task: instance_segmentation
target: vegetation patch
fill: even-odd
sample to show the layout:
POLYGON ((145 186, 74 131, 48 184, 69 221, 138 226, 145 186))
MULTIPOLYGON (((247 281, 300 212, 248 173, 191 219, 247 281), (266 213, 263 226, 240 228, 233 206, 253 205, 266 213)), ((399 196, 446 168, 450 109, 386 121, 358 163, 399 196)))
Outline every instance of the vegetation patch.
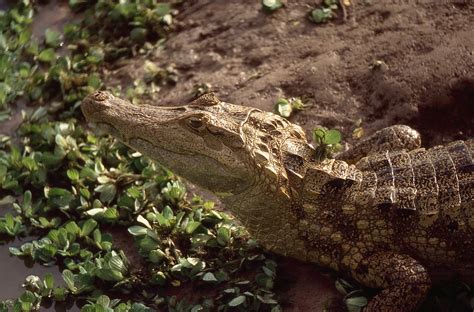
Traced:
POLYGON ((280 0, 263 0, 261 1, 262 9, 265 11, 270 13, 279 9, 283 7, 284 5, 284 3, 280 0))
MULTIPOLYGON (((115 61, 139 55, 147 55, 162 45, 173 24, 176 11, 181 7, 179 1, 166 3, 144 0, 104 1, 69 0, 69 6, 77 17, 61 31, 46 29, 41 38, 32 37, 32 25, 36 12, 36 1, 20 0, 6 11, 0 11, 0 127, 22 106, 21 124, 13 136, 0 135, 0 199, 2 204, 9 202, 11 209, 2 213, 0 219, 0 243, 10 247, 10 253, 22 259, 61 268, 62 280, 55 280, 51 274, 40 276, 27 276, 23 285, 25 292, 18 297, 0 302, 0 311, 28 311, 41 309, 55 302, 76 301, 83 311, 204 311, 251 310, 278 311, 282 309, 273 290, 278 267, 230 216, 215 208, 214 204, 195 196, 188 196, 182 183, 170 172, 108 137, 100 137, 84 126, 78 108, 83 97, 96 89, 105 88, 102 82, 115 61)), ((421 311, 464 311, 472 305, 472 290, 461 282, 433 289, 421 311)), ((175 84, 180 76, 172 64, 162 69, 152 62, 144 62, 145 77, 124 90, 117 88, 111 91, 122 94, 134 102, 142 95, 159 91, 159 84, 175 84)), ((345 282, 337 282, 350 311, 360 311, 372 293, 363 292, 345 282)), ((340 139, 332 130, 317 129, 314 136, 322 157, 327 157, 333 148, 338 146, 340 139)), ((326 1, 310 14, 315 22, 326 22, 334 15, 338 4, 334 1, 326 1)), ((297 100, 280 100, 275 111, 287 117, 302 107, 297 100)), ((263 10, 276 11, 281 1, 262 1, 263 10)), ((198 84, 192 92, 197 96, 211 90, 210 84, 198 84)), ((363 135, 360 124, 353 134, 356 139, 363 135)), ((383 69, 383 64, 374 63, 373 70, 383 69)))
POLYGON ((310 16, 311 20, 315 23, 319 24, 328 22, 331 19, 335 16, 335 13, 338 9, 338 0, 324 0, 321 6, 312 10, 310 16))
MULTIPOLYGON (((173 25, 173 14, 180 4, 158 3, 151 1, 69 1, 70 8, 77 13, 77 20, 66 25, 61 33, 47 28, 42 41, 32 36, 31 26, 35 13, 35 5, 25 0, 1 14, 0 60, 0 120, 7 120, 21 101, 29 107, 22 112, 22 121, 14 136, 0 135, 0 192, 3 203, 11 203, 12 211, 0 217, 0 232, 3 244, 9 243, 12 255, 49 266, 58 265, 62 271, 62 281, 55 281, 52 275, 26 277, 22 296, 0 302, 0 311, 35 311, 52 300, 58 302, 76 300, 82 311, 153 311, 159 309, 173 311, 280 310, 273 289, 277 266, 229 215, 215 209, 214 204, 195 196, 187 196, 185 186, 170 172, 108 137, 97 136, 83 125, 78 108, 83 97, 102 86, 105 70, 112 62, 138 54, 145 54, 160 44, 173 25), (125 239, 135 242, 132 247, 117 243, 125 239), (13 238, 27 238, 22 244, 13 238)), ((177 80, 173 68, 160 69, 150 62, 146 64, 147 80, 125 91, 131 99, 144 93, 157 82, 177 80)), ((195 93, 202 93, 207 86, 200 86, 195 93)))
POLYGON ((313 140, 316 144, 315 157, 320 160, 332 157, 334 153, 338 152, 342 149, 341 140, 342 137, 341 132, 335 129, 327 129, 323 127, 313 129, 313 140))
POLYGON ((279 98, 274 107, 275 113, 283 117, 288 118, 292 115, 292 113, 303 110, 305 106, 303 102, 300 98, 291 98, 287 99, 283 98, 279 98))

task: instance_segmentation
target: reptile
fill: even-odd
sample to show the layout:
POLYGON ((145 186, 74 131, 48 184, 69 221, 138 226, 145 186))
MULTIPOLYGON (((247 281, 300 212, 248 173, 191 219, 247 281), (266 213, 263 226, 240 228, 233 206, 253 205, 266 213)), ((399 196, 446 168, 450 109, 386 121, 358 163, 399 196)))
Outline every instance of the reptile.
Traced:
POLYGON ((185 179, 216 194, 228 210, 232 212, 265 249, 275 253, 330 268, 352 278, 366 286, 381 289, 370 301, 363 311, 415 311, 441 273, 459 277, 467 281, 474 281, 474 191, 473 140, 457 141, 427 149, 421 147, 420 133, 407 126, 397 125, 381 129, 335 158, 315 159, 315 149, 307 140, 302 128, 275 114, 254 108, 222 102, 212 93, 206 94, 188 104, 174 107, 163 107, 151 105, 134 105, 105 91, 97 91, 84 99, 81 106, 87 121, 94 123, 125 144, 169 168, 185 179))

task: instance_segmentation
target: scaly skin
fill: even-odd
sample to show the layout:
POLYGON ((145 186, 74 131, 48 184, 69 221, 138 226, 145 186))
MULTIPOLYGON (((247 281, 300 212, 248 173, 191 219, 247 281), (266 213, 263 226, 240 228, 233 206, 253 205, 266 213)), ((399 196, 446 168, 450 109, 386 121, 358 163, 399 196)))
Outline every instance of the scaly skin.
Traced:
POLYGON ((472 280, 474 270, 473 141, 459 141, 427 150, 420 148, 419 133, 406 126, 395 126, 380 130, 339 157, 356 164, 349 164, 341 159, 314 160, 314 148, 309 145, 301 128, 276 115, 255 109, 222 102, 210 93, 187 105, 178 107, 135 106, 106 92, 97 92, 84 99, 82 109, 88 121, 96 123, 122 142, 165 165, 186 179, 217 194, 228 209, 234 213, 266 249, 284 255, 325 266, 351 276, 366 286, 384 289, 366 306, 365 311, 413 311, 426 295, 437 272, 458 274, 465 279, 472 280))

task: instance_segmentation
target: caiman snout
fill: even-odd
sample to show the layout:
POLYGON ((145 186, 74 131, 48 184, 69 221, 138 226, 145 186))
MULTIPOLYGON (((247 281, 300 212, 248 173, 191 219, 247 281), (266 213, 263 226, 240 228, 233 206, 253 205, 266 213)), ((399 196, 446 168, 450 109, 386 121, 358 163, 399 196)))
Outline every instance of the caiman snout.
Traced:
POLYGON ((106 91, 96 91, 85 98, 81 104, 81 108, 87 120, 94 122, 95 116, 104 110, 112 106, 110 100, 114 98, 113 95, 106 91))
POLYGON ((105 91, 97 91, 90 95, 90 97, 97 101, 102 102, 113 97, 109 92, 105 91))

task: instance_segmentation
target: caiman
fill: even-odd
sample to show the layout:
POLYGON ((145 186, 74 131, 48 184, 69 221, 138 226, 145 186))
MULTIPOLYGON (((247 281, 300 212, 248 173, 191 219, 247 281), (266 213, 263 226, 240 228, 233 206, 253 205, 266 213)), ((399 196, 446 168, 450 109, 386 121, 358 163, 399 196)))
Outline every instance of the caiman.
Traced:
POLYGON ((277 115, 254 108, 230 104, 222 101, 212 94, 205 94, 187 105, 172 107, 161 107, 149 105, 133 105, 101 90, 85 98, 82 104, 82 110, 87 120, 96 124, 125 144, 162 164, 193 183, 215 193, 223 203, 246 227, 251 235, 269 251, 334 269, 369 287, 382 289, 368 304, 364 311, 413 311, 423 301, 437 273, 444 272, 472 282, 474 274, 474 171, 473 154, 474 140, 458 141, 428 149, 420 148, 420 134, 407 126, 397 125, 379 130, 335 159, 316 160, 314 147, 308 143, 302 128, 277 115))

